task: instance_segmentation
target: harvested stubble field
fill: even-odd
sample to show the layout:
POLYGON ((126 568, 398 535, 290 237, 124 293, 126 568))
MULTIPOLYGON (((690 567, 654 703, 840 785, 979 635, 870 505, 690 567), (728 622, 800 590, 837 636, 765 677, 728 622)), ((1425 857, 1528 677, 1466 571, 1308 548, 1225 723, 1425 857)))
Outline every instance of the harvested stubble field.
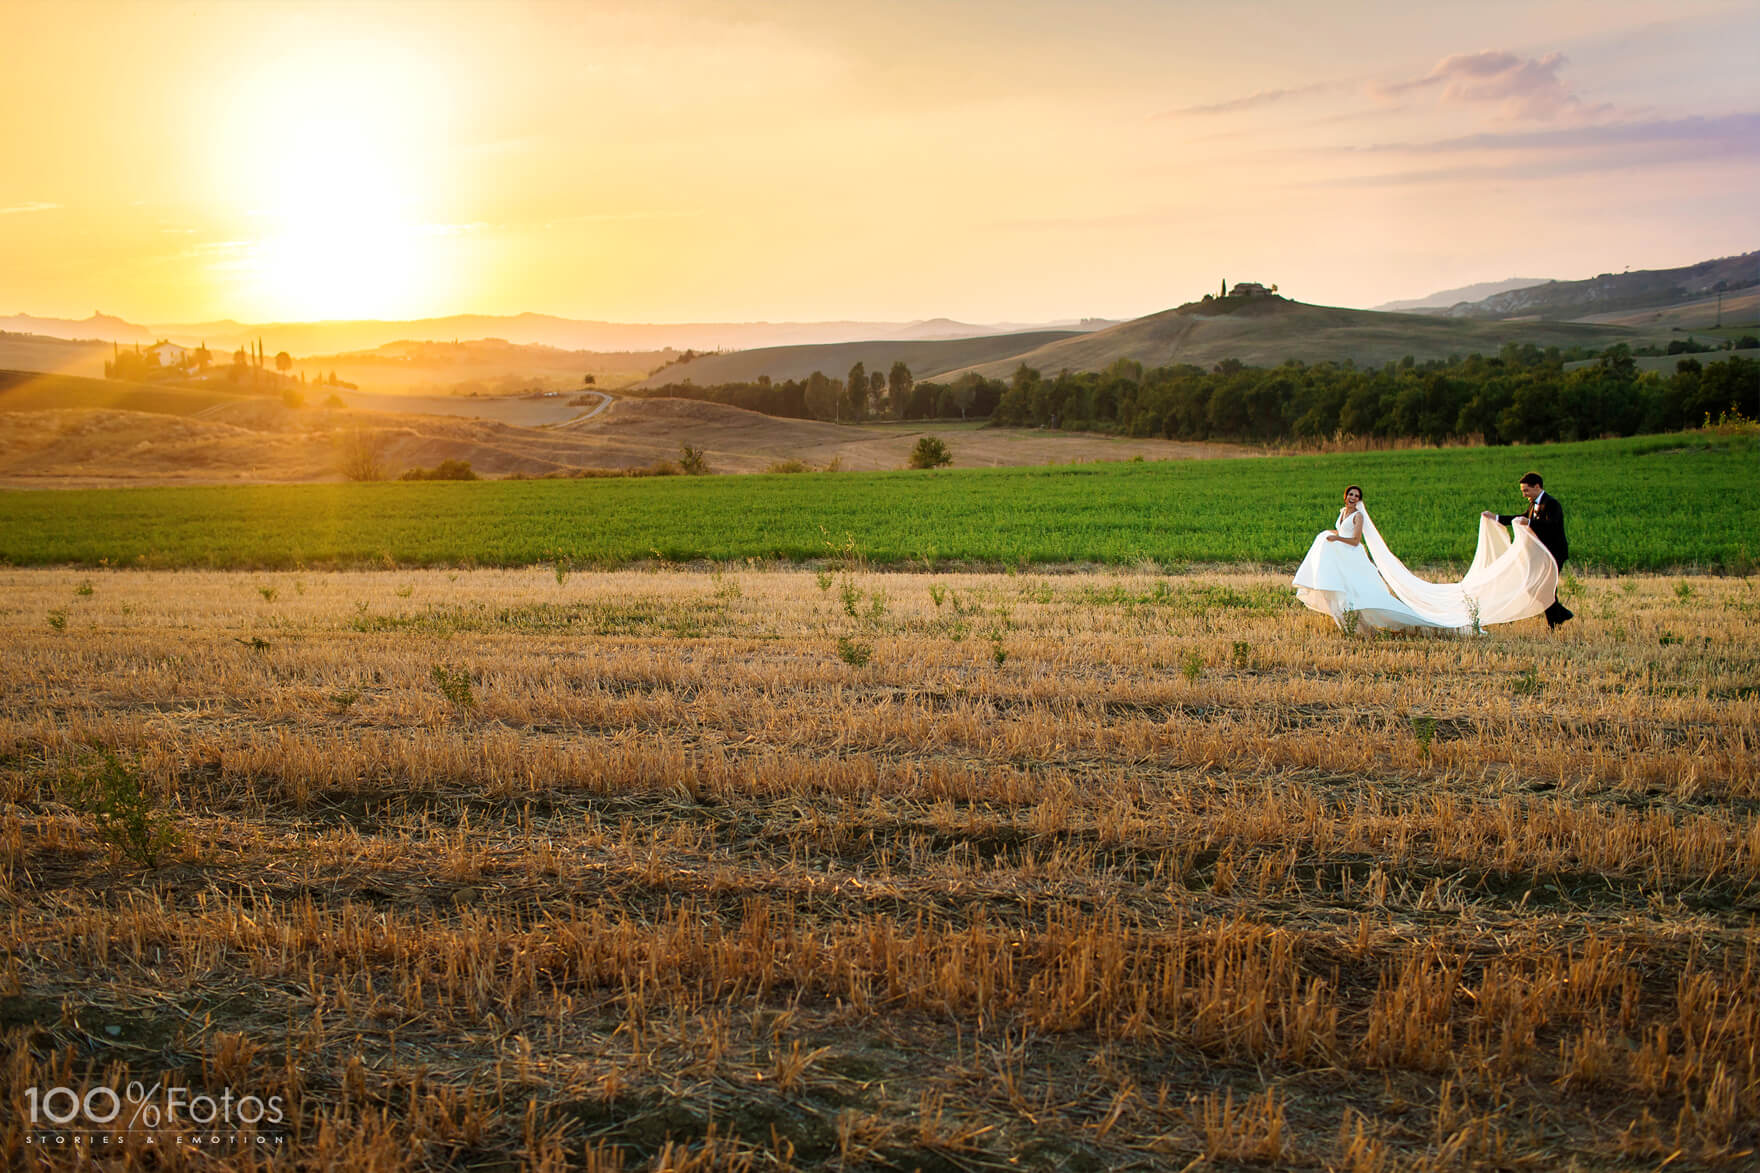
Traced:
MULTIPOLYGON (((856 563, 818 573, 730 565, 718 571, 0 572, 0 902, 4 902, 0 1151, 8 1165, 78 1163, 74 1150, 37 1148, 26 1120, 31 1089, 155 1083, 284 1099, 285 1140, 228 1149, 223 1164, 311 1168, 1039 1168, 1584 1169, 1751 1167, 1760 1137, 1760 820, 1760 592, 1746 579, 1594 578, 1573 587, 1578 621, 1554 638, 1535 620, 1474 639, 1352 639, 1294 604, 1281 575, 881 575, 856 563), (78 784, 105 771, 134 789, 135 826, 176 833, 151 868, 78 784)), ((129 1133, 103 1151, 140 1168, 212 1166, 165 1131, 129 1133)))

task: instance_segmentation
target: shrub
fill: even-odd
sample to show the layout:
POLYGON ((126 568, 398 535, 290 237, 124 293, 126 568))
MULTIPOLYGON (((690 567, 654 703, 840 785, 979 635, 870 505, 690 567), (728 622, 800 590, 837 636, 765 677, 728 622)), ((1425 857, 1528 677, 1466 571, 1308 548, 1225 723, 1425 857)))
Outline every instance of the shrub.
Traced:
POLYGON ((467 481, 480 479, 472 469, 469 461, 446 459, 433 468, 410 468, 400 475, 400 479, 406 481, 429 481, 440 480, 467 481))
POLYGON ((385 454, 388 443, 382 432, 371 432, 358 428, 340 438, 338 446, 339 468, 347 480, 361 482, 381 481, 385 478, 385 454))
POLYGON ((681 454, 678 464, 686 475, 706 475, 711 471, 707 463, 705 452, 701 449, 687 445, 681 445, 681 454))
POLYGON ((925 436, 919 438, 909 457, 909 467, 917 469, 926 469, 946 466, 951 464, 952 456, 945 444, 937 437, 925 436))
POLYGON ((119 857, 125 856, 154 868, 163 854, 175 848, 180 840, 176 828, 168 823, 141 779, 109 752, 103 752, 98 766, 66 777, 63 794, 71 806, 94 819, 100 834, 119 857))
POLYGON ((465 668, 452 669, 440 664, 432 664, 431 676, 442 695, 459 711, 473 711, 476 707, 476 700, 472 691, 471 673, 465 668))
POLYGON ((1411 716, 1410 721, 1414 737, 1418 745, 1421 757, 1427 760, 1430 756, 1432 743, 1437 731, 1437 719, 1432 716, 1411 716))
POLYGON ((854 667, 863 667, 870 661, 873 651, 872 645, 853 641, 847 637, 838 637, 838 653, 841 660, 854 667))

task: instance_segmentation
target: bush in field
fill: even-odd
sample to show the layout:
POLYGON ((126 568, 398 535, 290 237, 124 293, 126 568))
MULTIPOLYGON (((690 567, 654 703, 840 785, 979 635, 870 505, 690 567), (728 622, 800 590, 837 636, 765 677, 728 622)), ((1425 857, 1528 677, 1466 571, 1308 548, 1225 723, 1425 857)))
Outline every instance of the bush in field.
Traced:
POLYGON ((388 441, 382 433, 356 429, 340 437, 338 444, 338 460, 340 472, 350 481, 364 482, 381 481, 386 477, 385 458, 388 441))
POLYGON ((102 837, 119 857, 125 856, 150 867, 156 867, 161 857, 180 843, 177 831, 167 820, 140 777, 121 763, 113 753, 104 752, 97 766, 66 777, 62 796, 77 810, 93 818, 102 837))
POLYGON ((431 668, 431 677, 441 694, 460 712, 475 711, 477 704, 472 688, 472 679, 469 670, 464 668, 451 668, 445 665, 433 664, 431 668))
POLYGON ((909 468, 924 469, 948 466, 952 461, 952 455, 942 440, 936 437, 926 436, 919 438, 909 457, 909 468))
POLYGON ((681 455, 678 463, 680 468, 688 475, 706 475, 711 471, 707 463, 705 452, 701 449, 686 445, 681 445, 681 455))
POLYGON ((446 459, 433 468, 411 468, 402 473, 399 479, 406 481, 438 480, 467 481, 480 479, 472 469, 469 461, 446 459))

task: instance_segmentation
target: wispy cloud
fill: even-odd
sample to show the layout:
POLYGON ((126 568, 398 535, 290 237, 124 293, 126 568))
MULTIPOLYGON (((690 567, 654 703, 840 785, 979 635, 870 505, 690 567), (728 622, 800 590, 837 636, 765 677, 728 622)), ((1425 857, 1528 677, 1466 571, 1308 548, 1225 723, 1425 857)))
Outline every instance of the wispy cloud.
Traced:
POLYGON ((1741 114, 1728 117, 1586 127, 1525 134, 1484 134, 1426 144, 1396 144, 1366 149, 1379 157, 1400 153, 1444 159, 1441 165, 1351 175, 1311 178, 1302 185, 1333 188, 1382 188, 1445 183, 1479 185, 1489 182, 1523 182, 1593 174, 1653 176, 1666 167, 1684 165, 1753 167, 1760 164, 1760 114, 1741 114), (1505 152, 1483 159, 1471 159, 1472 152, 1505 152))
POLYGON ((1477 151, 1556 151, 1616 147, 1672 146, 1703 148, 1708 153, 1760 157, 1760 111, 1713 117, 1690 117, 1681 119, 1617 122, 1529 131, 1488 132, 1426 142, 1401 142, 1377 144, 1356 149, 1366 152, 1433 153, 1477 151))
POLYGON ((24 204, 0 208, 0 215, 23 214, 58 209, 62 206, 56 203, 46 202, 32 202, 24 204))
POLYGON ((1568 59, 1556 51, 1540 58, 1524 58, 1510 51, 1494 50, 1447 56, 1422 77, 1401 81, 1374 83, 1370 92, 1387 99, 1440 88, 1442 101, 1458 105, 1496 105, 1506 117, 1542 121, 1597 112, 1607 107, 1590 110, 1558 76, 1568 59))
POLYGON ((1166 111, 1162 117, 1206 116, 1231 113, 1254 109, 1302 97, 1318 94, 1339 88, 1338 83, 1318 83, 1307 86, 1267 90, 1242 97, 1214 103, 1195 105, 1166 111))

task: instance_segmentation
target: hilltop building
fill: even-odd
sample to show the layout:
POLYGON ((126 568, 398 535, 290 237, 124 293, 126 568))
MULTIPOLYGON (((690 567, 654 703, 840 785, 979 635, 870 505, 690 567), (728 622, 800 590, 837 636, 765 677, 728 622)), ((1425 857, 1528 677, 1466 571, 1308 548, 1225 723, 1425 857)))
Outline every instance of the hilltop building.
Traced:
POLYGON ((188 361, 188 350, 163 339, 147 351, 148 355, 155 359, 161 368, 181 367, 188 361))
POLYGON ((1243 297, 1270 296, 1275 292, 1275 286, 1270 287, 1254 282, 1237 282, 1229 291, 1228 296, 1243 297))

